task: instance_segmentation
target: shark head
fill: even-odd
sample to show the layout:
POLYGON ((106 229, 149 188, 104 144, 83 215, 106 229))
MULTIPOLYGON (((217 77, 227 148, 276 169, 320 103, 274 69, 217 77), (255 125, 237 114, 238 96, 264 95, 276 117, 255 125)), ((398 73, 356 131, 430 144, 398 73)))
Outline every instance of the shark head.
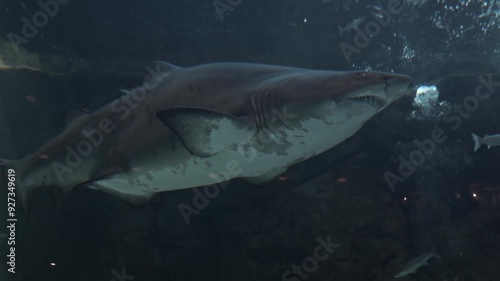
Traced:
MULTIPOLYGON (((251 96, 252 110, 257 129, 276 133, 280 132, 292 138, 299 135, 298 139, 288 141, 292 142, 307 143, 304 139, 309 139, 313 143, 314 150, 323 145, 319 141, 328 146, 332 147, 349 137, 361 128, 363 124, 375 115, 400 98, 408 94, 413 83, 410 77, 404 75, 375 72, 298 71, 294 73, 287 73, 272 80, 251 96)), ((325 150, 324 146, 321 150, 325 150)))
POLYGON ((392 103, 408 93, 413 83, 410 77, 404 75, 375 72, 339 72, 317 71, 286 77, 287 81, 281 82, 282 86, 274 98, 274 103, 289 107, 299 111, 319 110, 319 115, 326 119, 341 114, 348 114, 351 116, 362 116, 368 119, 385 108, 392 103))
POLYGON ((355 81, 360 79, 366 81, 355 83, 354 89, 348 91, 337 98, 341 102, 345 102, 364 103, 370 109, 377 113, 384 109, 393 102, 406 95, 411 91, 411 87, 413 83, 410 77, 402 75, 389 74, 385 73, 355 73, 349 75, 357 77, 350 78, 355 81))

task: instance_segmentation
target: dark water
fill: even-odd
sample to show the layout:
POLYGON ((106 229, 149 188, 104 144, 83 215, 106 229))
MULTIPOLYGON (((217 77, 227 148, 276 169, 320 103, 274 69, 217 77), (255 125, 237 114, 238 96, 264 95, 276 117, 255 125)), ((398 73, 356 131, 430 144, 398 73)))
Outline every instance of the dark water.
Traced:
POLYGON ((325 152, 293 166, 271 182, 256 186, 236 178, 223 185, 216 196, 207 195, 207 188, 187 189, 158 193, 144 207, 134 207, 110 194, 87 188, 84 180, 55 207, 46 189, 39 189, 33 194, 28 221, 17 188, 15 209, 8 209, 8 178, 2 177, 0 213, 0 280, 103 280, 108 281, 177 280, 340 280, 345 281, 392 280, 416 257, 423 263, 429 256, 428 265, 415 266, 416 271, 399 280, 444 281, 500 281, 500 146, 482 146, 475 153, 472 133, 480 136, 500 134, 500 1, 468 1, 387 0, 375 1, 298 0, 262 1, 238 0, 202 1, 115 1, 45 0, 38 1, 0 1, 0 158, 17 159, 32 153, 63 131, 69 112, 91 112, 124 95, 120 90, 141 86, 151 60, 163 60, 184 67, 217 62, 245 62, 327 70, 396 72, 413 77, 414 90, 368 121, 355 135, 325 152), (16 222, 8 221, 10 213, 15 211, 16 222), (186 220, 186 205, 193 211, 186 220))

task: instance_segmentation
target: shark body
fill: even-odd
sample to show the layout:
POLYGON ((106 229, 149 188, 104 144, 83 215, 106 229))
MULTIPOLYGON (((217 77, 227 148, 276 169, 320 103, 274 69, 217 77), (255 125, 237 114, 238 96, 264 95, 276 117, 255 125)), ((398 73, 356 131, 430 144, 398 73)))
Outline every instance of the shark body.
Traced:
POLYGON ((256 183, 265 182, 275 178, 289 167, 331 148, 353 135, 373 116, 407 93, 412 83, 409 77, 397 74, 370 72, 337 72, 268 65, 240 63, 217 63, 184 68, 157 61, 158 75, 148 77, 143 85, 91 114, 82 115, 67 127, 64 131, 35 152, 19 160, 1 162, 0 167, 15 168, 18 180, 17 189, 25 209, 33 191, 42 186, 52 191, 70 192, 76 186, 83 185, 109 193, 133 205, 143 205, 157 192, 189 188, 217 183, 236 178, 243 178, 256 183))

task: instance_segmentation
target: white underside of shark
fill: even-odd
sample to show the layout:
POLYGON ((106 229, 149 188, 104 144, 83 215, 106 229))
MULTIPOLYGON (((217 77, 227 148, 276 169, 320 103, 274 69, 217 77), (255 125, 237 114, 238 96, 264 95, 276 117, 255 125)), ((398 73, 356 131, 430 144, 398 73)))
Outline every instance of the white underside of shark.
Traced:
MULTIPOLYGON (((175 156, 170 152, 161 153, 151 157, 140 158, 135 161, 131 162, 132 172, 125 174, 117 174, 93 183, 90 187, 112 193, 126 193, 133 196, 150 196, 158 192, 175 190, 223 182, 235 178, 246 178, 254 182, 265 182, 276 177, 292 165, 316 155, 342 142, 357 132, 368 119, 377 111, 368 105, 347 101, 350 105, 342 105, 343 109, 331 110, 336 114, 329 116, 326 120, 312 119, 301 121, 302 127, 294 130, 285 130, 281 133, 271 133, 262 138, 292 143, 287 149, 280 153, 273 152, 263 153, 256 148, 249 139, 258 132, 249 130, 245 132, 228 122, 220 122, 220 129, 212 138, 212 143, 223 143, 231 138, 232 142, 229 146, 238 148, 232 149, 227 148, 213 156, 203 158, 191 155, 188 150, 182 149, 175 151, 175 156), (283 134, 288 136, 286 140, 282 139, 283 134), (170 161, 166 159, 177 159, 170 161)), ((178 147, 182 146, 179 140, 178 147)))

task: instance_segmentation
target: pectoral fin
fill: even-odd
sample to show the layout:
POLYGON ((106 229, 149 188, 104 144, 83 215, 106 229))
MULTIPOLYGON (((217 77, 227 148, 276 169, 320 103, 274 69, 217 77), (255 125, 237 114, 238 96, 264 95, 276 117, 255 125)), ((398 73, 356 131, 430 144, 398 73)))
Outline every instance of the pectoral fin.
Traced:
POLYGON ((208 157, 216 154, 230 147, 236 148, 237 145, 249 139, 255 133, 255 126, 246 118, 200 108, 179 107, 161 111, 157 113, 157 117, 180 138, 185 147, 195 156, 204 157, 208 157))

